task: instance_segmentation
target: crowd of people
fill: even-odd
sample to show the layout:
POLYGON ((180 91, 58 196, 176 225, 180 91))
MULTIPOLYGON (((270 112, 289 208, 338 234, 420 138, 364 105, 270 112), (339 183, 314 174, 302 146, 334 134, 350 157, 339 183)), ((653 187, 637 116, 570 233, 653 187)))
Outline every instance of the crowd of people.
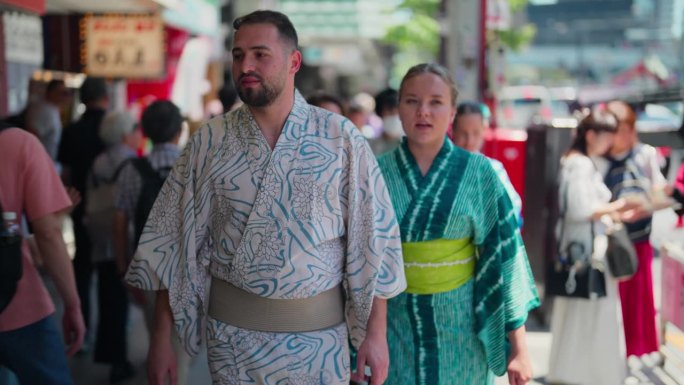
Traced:
MULTIPOLYGON (((150 337, 147 370, 149 384, 187 383, 192 357, 205 348, 214 384, 393 384, 493 384, 495 376, 507 376, 511 385, 527 384, 534 374, 525 340, 527 313, 541 305, 522 238, 522 202, 500 162, 480 154, 488 127, 487 110, 477 102, 458 103, 458 91, 446 68, 431 63, 418 64, 407 71, 398 90, 389 88, 378 93, 372 104, 383 129, 377 136, 367 124, 370 111, 364 99, 347 106, 334 96, 319 92, 305 99, 295 87, 295 76, 302 63, 296 32, 286 15, 271 11, 258 11, 234 20, 232 75, 241 104, 205 122, 182 149, 179 145, 183 117, 172 101, 158 100, 145 109, 139 120, 124 111, 108 111, 109 97, 104 79, 87 78, 78 92, 86 110, 78 121, 62 129, 54 112, 66 94, 62 82, 48 85, 45 101, 26 109, 26 131, 6 124, 0 132, 1 210, 14 212, 27 219, 43 264, 65 304, 62 332, 69 356, 90 347, 86 332, 92 330, 95 362, 110 364, 110 383, 119 383, 136 375, 128 356, 127 329, 130 301, 142 307, 150 337), (68 213, 74 224, 76 252, 71 265, 61 234, 61 219, 68 213), (98 278, 97 326, 91 323, 89 297, 94 271, 98 278), (145 136, 152 142, 152 152, 141 158, 137 153, 145 136)), ((629 280, 617 281, 606 268, 600 271, 604 291, 583 297, 559 295, 554 300, 551 327, 553 338, 547 382, 554 384, 621 384, 626 375, 626 358, 658 351, 649 238, 653 206, 634 196, 661 196, 681 201, 684 188, 667 184, 658 167, 653 147, 637 142, 634 111, 625 103, 613 102, 583 115, 570 147, 561 160, 559 179, 559 261, 578 267, 577 275, 605 261, 607 243, 599 241, 613 223, 625 223, 640 265, 629 280)), ((20 384, 72 384, 53 308, 27 245, 21 252, 23 274, 0 317, 0 366, 15 374, 20 384)))

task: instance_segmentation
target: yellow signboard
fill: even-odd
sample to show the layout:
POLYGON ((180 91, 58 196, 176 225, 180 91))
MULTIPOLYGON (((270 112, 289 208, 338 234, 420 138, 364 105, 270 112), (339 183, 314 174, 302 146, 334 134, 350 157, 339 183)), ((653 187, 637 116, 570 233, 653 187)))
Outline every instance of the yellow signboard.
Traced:
POLYGON ((164 31, 162 19, 157 15, 112 15, 94 16, 88 15, 82 20, 81 31, 83 42, 82 58, 86 73, 93 76, 126 78, 130 79, 159 78, 164 74, 164 31))

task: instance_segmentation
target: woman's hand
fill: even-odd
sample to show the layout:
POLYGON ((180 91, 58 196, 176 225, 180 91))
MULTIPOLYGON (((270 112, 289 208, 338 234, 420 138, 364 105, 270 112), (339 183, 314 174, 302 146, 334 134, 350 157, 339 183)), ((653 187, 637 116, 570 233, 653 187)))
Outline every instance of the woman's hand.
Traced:
POLYGON ((510 385, 526 385, 532 378, 532 369, 530 360, 527 351, 521 352, 513 352, 507 368, 508 377, 510 385))
POLYGON ((508 333, 508 336, 511 343, 511 356, 509 360, 507 371, 510 385, 526 385, 532 378, 532 367, 528 352, 525 338, 526 336, 526 330, 524 325, 508 333))
POLYGON ((620 222, 627 223, 632 223, 642 219, 650 216, 653 214, 649 210, 645 210, 642 206, 634 209, 624 211, 620 213, 620 222))

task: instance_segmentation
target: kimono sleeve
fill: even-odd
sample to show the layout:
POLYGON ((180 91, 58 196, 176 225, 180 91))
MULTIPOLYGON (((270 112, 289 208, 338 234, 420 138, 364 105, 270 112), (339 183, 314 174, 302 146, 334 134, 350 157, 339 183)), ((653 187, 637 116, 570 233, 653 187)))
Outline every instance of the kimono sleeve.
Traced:
POLYGON ((353 346, 358 349, 365 338, 367 325, 374 297, 386 299, 396 296, 405 290, 406 286, 401 249, 401 240, 398 225, 380 168, 365 139, 359 136, 353 136, 350 143, 348 177, 348 203, 346 220, 347 244, 344 278, 347 299, 346 304, 346 317, 353 346))
POLYGON ((200 224, 206 223, 208 207, 204 207, 198 203, 197 191, 202 191, 198 186, 198 164, 202 161, 199 147, 202 143, 202 136, 197 134, 184 150, 162 188, 153 206, 143 231, 138 247, 125 278, 129 285, 146 290, 168 290, 170 303, 177 332, 184 347, 189 354, 194 355, 199 351, 201 340, 201 331, 204 327, 206 308, 206 287, 208 280, 208 258, 205 249, 205 237, 200 229, 207 227, 200 224))
POLYGON ((487 186, 482 193, 483 197, 482 218, 478 227, 476 241, 478 248, 478 258, 476 266, 475 289, 475 326, 478 337, 483 344, 488 365, 492 372, 500 376, 506 372, 510 350, 510 344, 508 340, 508 333, 522 326, 526 322, 529 311, 540 305, 525 248, 518 228, 517 215, 508 195, 490 164, 483 164, 480 174, 482 186, 487 186))

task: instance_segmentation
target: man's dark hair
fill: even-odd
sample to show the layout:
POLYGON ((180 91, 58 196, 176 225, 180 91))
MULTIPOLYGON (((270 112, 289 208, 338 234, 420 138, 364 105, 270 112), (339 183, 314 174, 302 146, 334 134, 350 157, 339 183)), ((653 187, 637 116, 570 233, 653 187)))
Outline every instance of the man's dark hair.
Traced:
POLYGON ((141 124, 144 134, 155 144, 160 144, 170 142, 181 130, 183 120, 179 108, 169 100, 158 100, 149 105, 144 111, 141 117, 141 124))
POLYGON ((234 20, 233 25, 234 30, 238 31, 240 27, 244 25, 265 24, 270 24, 276 27, 281 38, 292 44, 292 49, 297 49, 298 45, 298 37, 295 29, 288 17, 284 14, 279 12, 266 10, 258 10, 234 20))
POLYGON ((375 112, 378 116, 382 117, 384 112, 389 109, 393 109, 398 108, 399 104, 399 95, 398 91, 392 88, 387 88, 378 93, 375 97, 375 112))
POLYGON ((65 85, 64 81, 60 79, 54 79, 49 82, 48 83, 45 90, 46 90, 46 94, 50 93, 56 90, 61 87, 64 87, 65 85))
POLYGON ((101 100, 108 97, 107 86, 106 81, 102 78, 89 77, 85 79, 80 88, 80 99, 83 104, 87 104, 101 100))
POLYGON ((337 105, 343 113, 345 109, 341 100, 335 96, 324 92, 316 92, 307 99, 307 103, 319 107, 321 107, 322 104, 329 103, 337 105))

